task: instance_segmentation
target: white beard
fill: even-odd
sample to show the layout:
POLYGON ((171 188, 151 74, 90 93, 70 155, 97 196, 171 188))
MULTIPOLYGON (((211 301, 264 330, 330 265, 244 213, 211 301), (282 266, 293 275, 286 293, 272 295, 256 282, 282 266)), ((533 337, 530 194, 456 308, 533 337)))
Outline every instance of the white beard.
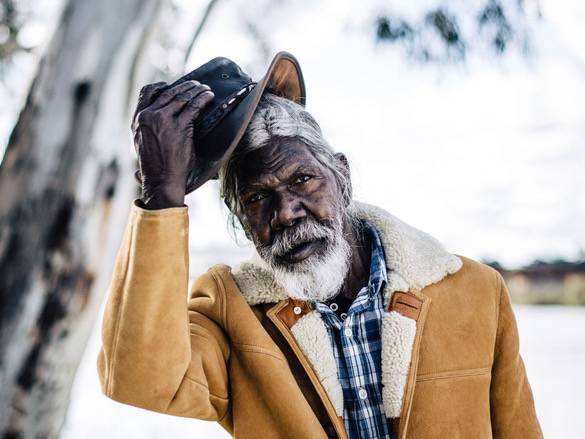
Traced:
POLYGON ((276 281, 290 298, 306 301, 325 301, 337 295, 341 288, 348 272, 351 253, 351 247, 340 232, 333 244, 324 255, 313 255, 299 263, 286 267, 267 263, 262 257, 258 257, 261 263, 268 271, 272 273, 276 281))

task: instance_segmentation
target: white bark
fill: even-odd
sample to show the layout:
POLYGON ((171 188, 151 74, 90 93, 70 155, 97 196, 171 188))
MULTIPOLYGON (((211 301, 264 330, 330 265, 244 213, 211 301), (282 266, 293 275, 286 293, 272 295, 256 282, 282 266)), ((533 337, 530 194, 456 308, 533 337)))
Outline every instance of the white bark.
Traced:
POLYGON ((130 202, 136 194, 137 187, 132 176, 135 165, 130 132, 130 112, 134 105, 139 85, 150 80, 148 66, 143 54, 160 9, 160 0, 70 0, 65 8, 60 23, 41 62, 26 103, 11 137, 0 171, 0 437, 57 437, 66 412, 71 384, 101 300, 107 288, 115 253, 118 247, 130 202))

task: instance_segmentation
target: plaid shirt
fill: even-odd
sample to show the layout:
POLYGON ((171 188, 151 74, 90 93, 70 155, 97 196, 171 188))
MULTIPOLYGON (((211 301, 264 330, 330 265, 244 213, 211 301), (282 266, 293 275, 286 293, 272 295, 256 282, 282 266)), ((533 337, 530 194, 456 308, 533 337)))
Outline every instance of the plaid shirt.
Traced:
POLYGON ((377 232, 372 225, 364 221, 364 231, 370 234, 372 241, 372 248, 369 283, 360 290, 346 314, 337 315, 331 307, 338 308, 332 304, 328 305, 318 302, 314 304, 325 323, 333 345, 340 383, 343 391, 344 401, 343 419, 350 438, 393 438, 392 425, 384 413, 382 397, 381 366, 381 325, 383 313, 382 289, 387 281, 387 276, 384 252, 377 232))

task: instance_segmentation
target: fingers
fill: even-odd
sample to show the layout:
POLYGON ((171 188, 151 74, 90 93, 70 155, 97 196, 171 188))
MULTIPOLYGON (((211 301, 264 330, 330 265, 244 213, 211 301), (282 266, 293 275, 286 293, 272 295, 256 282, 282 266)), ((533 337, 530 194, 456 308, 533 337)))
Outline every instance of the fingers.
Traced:
POLYGON ((145 108, 152 103, 153 100, 159 93, 168 83, 161 81, 159 82, 148 84, 141 89, 138 100, 137 111, 139 111, 145 108))
POLYGON ((150 108, 155 111, 160 109, 170 103, 176 96, 189 90, 201 84, 198 81, 190 80, 182 83, 174 87, 169 88, 162 92, 154 102, 150 108))
POLYGON ((161 81, 154 83, 145 85, 141 89, 139 94, 137 106, 134 114, 132 120, 132 126, 134 126, 134 122, 138 113, 143 110, 150 105, 153 101, 164 88, 168 83, 161 81))
POLYGON ((210 90, 205 90, 194 98, 189 101, 185 106, 179 116, 179 121, 181 124, 188 123, 192 121, 198 117, 202 109, 204 108, 213 100, 214 96, 213 92, 210 90))
POLYGON ((168 105, 164 107, 163 111, 168 111, 175 116, 185 109, 188 103, 193 100, 199 99, 199 96, 205 93, 212 93, 208 85, 200 84, 186 91, 175 96, 175 97, 168 105))

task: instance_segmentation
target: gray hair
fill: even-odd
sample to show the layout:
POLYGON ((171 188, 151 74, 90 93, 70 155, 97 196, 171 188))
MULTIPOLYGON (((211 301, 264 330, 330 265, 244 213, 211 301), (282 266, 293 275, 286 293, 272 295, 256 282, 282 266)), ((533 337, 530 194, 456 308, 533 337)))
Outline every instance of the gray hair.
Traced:
POLYGON ((243 211, 237 195, 237 172, 241 164, 249 153, 264 147, 273 142, 285 139, 294 139, 303 142, 319 163, 327 168, 333 173, 342 196, 342 201, 348 204, 351 200, 351 185, 349 177, 345 168, 336 158, 332 149, 323 137, 321 129, 314 118, 300 105, 292 101, 270 93, 265 93, 262 97, 247 129, 241 141, 228 161, 219 171, 221 196, 232 213, 238 214, 243 211))

